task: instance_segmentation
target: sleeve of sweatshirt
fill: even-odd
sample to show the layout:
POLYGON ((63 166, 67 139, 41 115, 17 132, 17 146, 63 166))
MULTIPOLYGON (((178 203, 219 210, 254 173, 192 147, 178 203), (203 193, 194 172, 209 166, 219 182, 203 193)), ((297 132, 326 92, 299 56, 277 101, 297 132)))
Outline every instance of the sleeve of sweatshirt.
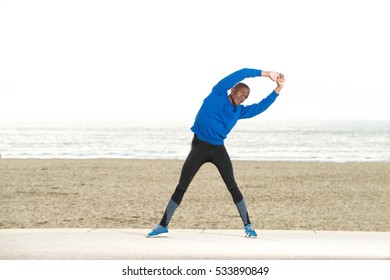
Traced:
POLYGON ((268 109, 271 104, 275 101, 278 96, 278 94, 274 91, 258 103, 253 104, 248 106, 244 106, 242 110, 240 115, 240 119, 250 118, 260 114, 261 113, 268 109))
POLYGON ((237 71, 231 74, 224 78, 220 81, 213 87, 212 92, 216 93, 217 94, 224 94, 236 84, 246 78, 261 76, 262 72, 262 70, 244 68, 242 69, 237 71))

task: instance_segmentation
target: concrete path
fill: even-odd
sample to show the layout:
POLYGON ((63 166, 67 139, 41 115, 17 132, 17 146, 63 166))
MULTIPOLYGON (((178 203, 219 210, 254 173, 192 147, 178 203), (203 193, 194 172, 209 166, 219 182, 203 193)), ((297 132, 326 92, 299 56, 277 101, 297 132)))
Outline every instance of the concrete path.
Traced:
POLYGON ((0 233, 0 260, 21 260, 25 259, 34 260, 63 260, 67 259, 82 260, 120 260, 191 259, 212 259, 216 260, 231 259, 250 259, 285 260, 298 259, 302 260, 315 259, 332 259, 336 260, 345 259, 375 259, 390 260, 390 232, 365 232, 295 231, 280 231, 258 230, 258 239, 248 239, 243 236, 243 230, 190 230, 170 229, 170 237, 164 238, 146 238, 149 229, 2 229, 0 233))

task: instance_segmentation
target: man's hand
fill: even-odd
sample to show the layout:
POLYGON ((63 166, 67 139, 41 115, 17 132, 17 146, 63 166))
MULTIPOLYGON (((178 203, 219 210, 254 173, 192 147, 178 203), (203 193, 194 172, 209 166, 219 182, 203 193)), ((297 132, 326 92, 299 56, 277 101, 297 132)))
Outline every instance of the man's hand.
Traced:
POLYGON ((279 86, 283 87, 284 86, 285 78, 283 74, 281 73, 279 73, 277 77, 276 81, 278 85, 279 86))
POLYGON ((276 80, 277 86, 275 90, 276 93, 279 94, 280 94, 281 91, 284 85, 285 79, 284 75, 280 73, 279 73, 276 80))
POLYGON ((269 77, 272 81, 276 81, 279 76, 279 73, 275 72, 270 72, 269 77))
POLYGON ((268 77, 273 81, 275 82, 277 80, 278 76, 279 73, 271 71, 263 71, 262 74, 262 76, 267 77, 268 77))

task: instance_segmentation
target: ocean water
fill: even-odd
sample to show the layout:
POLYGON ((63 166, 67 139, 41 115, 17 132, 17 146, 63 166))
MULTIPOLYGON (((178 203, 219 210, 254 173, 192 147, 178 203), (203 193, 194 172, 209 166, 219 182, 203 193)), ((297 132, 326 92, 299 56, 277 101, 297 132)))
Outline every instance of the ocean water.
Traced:
MULTIPOLYGON (((61 122, 45 121, 13 122, 0 121, 0 150, 1 158, 121 158, 144 159, 185 159, 189 151, 192 137, 191 122, 173 122, 149 121, 137 122, 133 121, 111 122, 61 122)), ((282 161, 316 161, 349 162, 390 161, 390 120, 375 121, 371 120, 358 121, 354 120, 300 121, 264 120, 241 120, 228 136, 225 144, 232 159, 237 160, 282 161)))

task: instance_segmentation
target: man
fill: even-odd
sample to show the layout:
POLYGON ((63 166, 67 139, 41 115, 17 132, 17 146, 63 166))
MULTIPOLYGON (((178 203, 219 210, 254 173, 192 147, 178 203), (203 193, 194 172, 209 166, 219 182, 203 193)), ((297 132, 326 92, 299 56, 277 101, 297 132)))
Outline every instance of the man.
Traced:
POLYGON ((239 119, 251 118, 265 111, 275 100, 283 88, 285 79, 283 75, 275 72, 244 68, 229 75, 220 81, 213 87, 212 91, 204 101, 195 119, 194 124, 191 129, 194 133, 190 152, 184 163, 178 185, 175 190, 169 201, 164 214, 159 224, 148 235, 148 237, 160 237, 169 235, 168 229, 168 225, 175 211, 180 204, 187 189, 192 180, 202 165, 207 162, 211 162, 216 166, 222 177, 228 189, 237 208, 244 225, 245 237, 258 237, 251 224, 244 199, 234 179, 232 163, 224 145, 224 140, 239 119), (249 96, 250 90, 248 86, 240 81, 246 78, 257 77, 267 77, 276 82, 278 86, 268 96, 258 103, 247 106, 241 105, 249 96), (230 94, 227 93, 230 88, 231 90, 230 94))

